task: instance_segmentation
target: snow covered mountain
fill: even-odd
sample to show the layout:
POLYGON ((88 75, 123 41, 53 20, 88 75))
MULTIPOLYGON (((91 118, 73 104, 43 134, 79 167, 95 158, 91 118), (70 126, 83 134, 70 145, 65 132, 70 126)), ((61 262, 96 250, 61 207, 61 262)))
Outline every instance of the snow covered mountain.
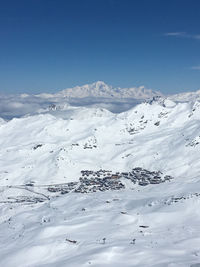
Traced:
POLYGON ((0 120, 0 237, 0 266, 40 267, 45 266, 122 266, 154 266, 159 267, 168 266, 193 267, 200 263, 200 217, 199 213, 200 193, 200 163, 199 159, 200 147, 200 102, 176 103, 166 98, 154 98, 154 100, 142 103, 124 112, 117 114, 102 108, 74 107, 69 105, 60 110, 52 107, 48 112, 8 120, 0 120))
POLYGON ((176 94, 169 96, 170 99, 176 101, 182 102, 186 102, 200 100, 200 90, 198 90, 194 92, 187 92, 176 94))
MULTIPOLYGON (((78 180, 81 169, 110 169, 112 165, 118 171, 125 171, 131 169, 133 165, 151 169, 159 170, 177 176, 190 172, 191 159, 193 163, 199 159, 197 155, 191 158, 190 153, 199 153, 198 149, 198 145, 190 150, 190 144, 199 138, 199 129, 200 102, 192 104, 188 103, 177 104, 167 99, 162 100, 143 103, 125 112, 118 114, 114 114, 105 109, 78 107, 69 107, 64 110, 54 110, 49 113, 32 116, 27 116, 23 118, 15 118, 10 121, 6 122, 2 119, 0 126, 0 136, 2 172, 0 177, 2 185, 27 183, 31 181, 38 183, 62 183, 69 180, 78 180), (182 168, 175 171, 171 166, 177 161, 176 165, 184 165, 184 172, 182 168), (33 148, 38 145, 42 145, 37 150, 33 148), (146 143, 143 150, 140 145, 146 143), (168 156, 173 153, 176 153, 174 157, 168 156), (174 147, 177 143, 176 152, 174 152, 174 147), (36 175, 40 169, 40 176, 36 175), (183 158, 180 162, 180 153, 183 158), (42 166, 40 165, 42 156, 42 166), (16 168, 20 172, 15 172, 16 168), (14 161, 14 165, 10 164, 14 161)), ((200 169, 195 167, 196 176, 200 169)))
POLYGON ((54 94, 46 93, 35 95, 24 94, 18 95, 0 95, 0 117, 7 119, 24 116, 32 114, 37 114, 46 113, 54 109, 65 110, 69 105, 77 107, 82 106, 96 108, 103 108, 115 113, 119 113, 131 109, 136 105, 144 101, 151 101, 151 99, 168 98, 166 99, 178 102, 194 102, 200 99, 200 91, 177 94, 168 96, 164 96, 162 93, 145 88, 144 86, 127 88, 115 88, 100 81, 94 83, 81 86, 77 86, 73 88, 69 88, 54 94))
POLYGON ((146 99, 150 99, 155 96, 161 95, 161 93, 147 89, 142 86, 137 88, 114 88, 111 86, 107 85, 103 82, 98 81, 98 82, 81 86, 77 86, 73 88, 66 89, 54 94, 44 93, 37 95, 30 95, 26 94, 16 95, 0 95, 0 116, 6 119, 10 119, 16 117, 24 116, 28 114, 35 114, 47 112, 50 109, 51 111, 54 106, 54 109, 65 109, 68 105, 79 106, 83 106, 105 108, 113 112, 118 113, 127 110, 131 108, 135 105, 146 99))
POLYGON ((94 97, 115 98, 126 98, 143 99, 152 98, 153 96, 162 95, 160 92, 154 91, 147 89, 143 86, 130 88, 112 88, 114 87, 108 85, 102 81, 98 81, 96 82, 91 84, 87 84, 82 86, 77 86, 73 88, 69 88, 62 91, 55 95, 58 97, 60 96, 65 97, 77 98, 94 97))

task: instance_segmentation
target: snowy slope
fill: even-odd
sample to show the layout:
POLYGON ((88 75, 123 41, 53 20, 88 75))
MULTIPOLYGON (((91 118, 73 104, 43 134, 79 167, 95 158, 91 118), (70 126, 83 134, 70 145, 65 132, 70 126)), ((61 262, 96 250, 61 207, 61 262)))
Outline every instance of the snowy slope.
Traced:
POLYGON ((175 103, 168 99, 159 98, 152 101, 143 103, 125 112, 118 114, 112 113, 105 109, 67 106, 62 110, 51 110, 47 113, 19 118, 15 118, 9 121, 0 120, 0 178, 1 182, 0 211, 0 266, 96 266, 155 266, 159 267, 168 266, 193 266, 200 261, 200 216, 198 211, 200 200, 200 163, 199 159, 200 147, 200 103, 175 103), (72 192, 63 195, 59 192, 51 193, 46 188, 51 185, 62 184, 70 182, 78 182, 81 175, 81 170, 109 170, 113 172, 128 172, 137 167, 152 171, 159 171, 174 178, 170 181, 158 184, 150 184, 146 186, 140 186, 122 178, 125 189, 117 191, 109 191, 84 194, 72 192))
POLYGON ((200 90, 198 90, 194 92, 187 92, 171 95, 170 98, 172 100, 181 102, 190 101, 195 101, 200 99, 200 90))
POLYGON ((197 175, 199 171, 198 155, 200 146, 191 146, 192 142, 199 138, 200 132, 199 118, 200 112, 200 108, 198 102, 193 105, 189 103, 177 104, 173 107, 166 107, 155 102, 151 104, 145 102, 126 112, 118 114, 114 114, 104 109, 70 108, 62 112, 58 112, 54 111, 54 116, 49 114, 38 115, 21 118, 15 118, 2 125, 0 129, 1 163, 1 171, 0 176, 2 184, 19 184, 32 180, 38 183, 60 183, 79 178, 80 171, 84 169, 110 169, 111 165, 117 171, 122 171, 129 170, 134 167, 140 166, 144 168, 164 171, 179 177, 183 174, 189 176, 191 169, 191 165, 196 166, 193 172, 197 175), (87 145, 97 145, 91 149, 83 149, 87 145), (36 149, 33 148, 38 145, 42 145, 36 149), (41 174, 38 176, 38 169, 41 174))

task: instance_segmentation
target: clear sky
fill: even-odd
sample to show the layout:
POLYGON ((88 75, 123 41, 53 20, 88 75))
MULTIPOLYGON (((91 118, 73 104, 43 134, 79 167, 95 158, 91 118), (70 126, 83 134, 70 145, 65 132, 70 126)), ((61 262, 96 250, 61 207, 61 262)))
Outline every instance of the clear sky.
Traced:
POLYGON ((167 94, 200 89, 200 0, 195 0, 8 0, 1 1, 0 10, 0 93, 23 93, 55 92, 65 88, 101 80, 114 86, 127 87, 144 85, 148 88, 159 90, 167 94))

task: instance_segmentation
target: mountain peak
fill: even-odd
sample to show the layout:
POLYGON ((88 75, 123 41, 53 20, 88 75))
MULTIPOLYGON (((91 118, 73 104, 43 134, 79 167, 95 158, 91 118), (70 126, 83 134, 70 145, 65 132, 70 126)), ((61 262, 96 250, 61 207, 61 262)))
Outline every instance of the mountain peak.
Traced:
POLYGON ((152 98, 153 96, 162 95, 160 92, 149 90, 151 89, 146 89, 144 86, 128 88, 112 87, 113 86, 107 84, 103 81, 98 81, 93 83, 66 89, 62 91, 61 91, 57 94, 58 96, 74 98, 96 97, 111 98, 128 98, 141 99, 152 98))
POLYGON ((94 85, 98 87, 105 86, 109 86, 103 81, 97 81, 91 84, 94 85))

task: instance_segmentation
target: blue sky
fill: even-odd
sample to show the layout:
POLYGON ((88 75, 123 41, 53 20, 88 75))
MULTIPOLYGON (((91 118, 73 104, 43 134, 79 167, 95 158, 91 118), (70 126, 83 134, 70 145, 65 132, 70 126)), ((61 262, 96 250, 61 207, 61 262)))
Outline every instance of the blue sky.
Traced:
POLYGON ((55 92, 65 88, 101 80, 114 86, 127 87, 144 85, 148 88, 159 90, 167 94, 200 89, 200 0, 194 0, 78 0, 8 0, 1 2, 0 11, 0 93, 23 93, 55 92))

